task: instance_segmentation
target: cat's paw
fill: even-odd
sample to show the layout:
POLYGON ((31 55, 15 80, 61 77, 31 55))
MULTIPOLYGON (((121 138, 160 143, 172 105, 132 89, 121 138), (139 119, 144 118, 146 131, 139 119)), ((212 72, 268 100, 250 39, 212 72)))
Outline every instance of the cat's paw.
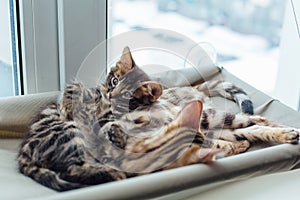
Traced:
POLYGON ((114 145, 119 148, 124 149, 124 148, 126 145, 127 138, 126 134, 122 131, 120 127, 116 125, 112 125, 108 131, 106 132, 106 136, 109 141, 114 145))
POLYGON ((210 163, 214 161, 215 161, 218 156, 218 154, 222 154, 223 152, 223 150, 221 149, 212 149, 206 148, 202 148, 198 150, 197 150, 195 154, 196 156, 196 161, 197 159, 196 163, 210 163))
POLYGON ((234 142, 234 144, 236 148, 236 153, 242 153, 246 151, 250 148, 250 142, 247 140, 243 140, 245 141, 240 141, 234 142))
POLYGON ((298 144, 299 140, 300 130, 291 128, 283 128, 278 138, 278 143, 282 143, 283 145, 283 143, 298 144))
POLYGON ((222 155, 220 154, 218 158, 230 156, 245 152, 246 151, 250 148, 250 143, 248 140, 238 141, 229 141, 219 140, 215 140, 214 143, 214 148, 221 149, 223 150, 223 154, 222 155))
POLYGON ((250 147, 250 142, 248 140, 244 140, 242 141, 228 142, 228 146, 224 146, 223 148, 225 153, 225 157, 234 155, 246 152, 250 147))
POLYGON ((127 140, 127 136, 126 134, 121 128, 118 124, 112 123, 107 123, 102 127, 97 123, 95 124, 94 125, 93 130, 95 133, 99 138, 104 137, 113 145, 119 148, 124 149, 126 145, 127 140))
POLYGON ((84 88, 82 84, 78 82, 74 82, 74 83, 67 85, 61 98, 60 107, 60 111, 61 109, 62 116, 64 116, 66 120, 73 120, 74 116, 73 116, 80 108, 80 106, 79 106, 82 102, 82 95, 84 88))

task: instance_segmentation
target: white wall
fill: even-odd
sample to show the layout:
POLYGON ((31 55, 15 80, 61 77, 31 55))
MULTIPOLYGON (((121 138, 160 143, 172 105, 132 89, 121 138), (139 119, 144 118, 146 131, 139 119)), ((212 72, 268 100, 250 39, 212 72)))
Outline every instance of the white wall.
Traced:
POLYGON ((12 64, 11 48, 11 44, 10 25, 9 4, 9 0, 0 0, 0 60, 1 60, 9 64, 12 64))
POLYGON ((298 109, 300 89, 300 40, 296 21, 293 9, 293 5, 294 4, 296 15, 298 22, 300 22, 300 2, 297 0, 293 0, 293 3, 289 0, 286 9, 286 15, 282 35, 280 50, 279 71, 278 69, 277 81, 275 91, 275 97, 287 105, 297 110, 298 109))

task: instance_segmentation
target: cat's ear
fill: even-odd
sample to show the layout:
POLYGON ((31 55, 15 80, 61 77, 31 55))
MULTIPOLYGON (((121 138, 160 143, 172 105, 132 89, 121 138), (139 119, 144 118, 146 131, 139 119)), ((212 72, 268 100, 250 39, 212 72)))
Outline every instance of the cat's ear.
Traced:
POLYGON ((199 130, 200 126, 201 113, 202 113, 203 106, 201 101, 197 100, 193 101, 192 101, 186 104, 178 114, 177 119, 178 121, 179 119, 179 126, 189 127, 194 129, 199 130))
POLYGON ((144 81, 146 82, 142 82, 140 87, 134 92, 133 96, 138 99, 143 100, 144 103, 152 103, 156 101, 162 94, 162 87, 158 82, 152 81, 144 81))
POLYGON ((129 48, 129 47, 126 46, 123 51, 122 55, 118 63, 121 64, 122 67, 126 72, 132 69, 135 65, 135 63, 132 57, 131 52, 129 48))
POLYGON ((147 90, 147 91, 149 95, 149 101, 152 103, 156 101, 162 94, 162 89, 161 85, 157 82, 153 81, 145 81, 147 82, 143 82, 143 86, 148 89, 147 90))

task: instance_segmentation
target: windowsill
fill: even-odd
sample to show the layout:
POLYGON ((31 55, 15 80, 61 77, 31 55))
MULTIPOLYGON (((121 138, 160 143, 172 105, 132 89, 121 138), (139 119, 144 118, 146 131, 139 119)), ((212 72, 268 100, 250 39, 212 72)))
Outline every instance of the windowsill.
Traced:
POLYGON ((220 200, 228 199, 235 200, 253 200, 251 199, 260 200, 264 200, 268 199, 277 200, 287 199, 292 200, 299 200, 299 192, 298 188, 300 180, 300 170, 295 170, 293 171, 284 172, 276 174, 263 176, 242 181, 240 181, 220 186, 220 187, 206 191, 194 196, 186 199, 189 200, 207 199, 220 200))

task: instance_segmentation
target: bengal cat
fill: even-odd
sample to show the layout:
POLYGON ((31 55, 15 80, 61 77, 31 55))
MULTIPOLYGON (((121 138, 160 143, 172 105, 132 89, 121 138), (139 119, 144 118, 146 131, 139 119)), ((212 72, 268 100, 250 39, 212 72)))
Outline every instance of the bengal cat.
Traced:
MULTIPOLYGON (((143 163, 138 161, 144 159, 136 157, 136 151, 130 151, 140 141, 129 137, 121 128, 109 124, 121 119, 122 115, 126 114, 127 107, 123 108, 122 104, 116 105, 111 103, 111 99, 108 98, 107 87, 102 85, 95 86, 94 88, 86 88, 81 82, 75 82, 68 85, 64 90, 61 99, 56 103, 50 105, 43 109, 33 122, 29 129, 28 133, 21 145, 18 156, 19 169, 21 173, 48 187, 59 191, 63 191, 113 181, 124 179, 128 177, 144 174, 145 173, 140 171, 132 172, 124 171, 123 169, 133 163, 143 163), (128 158, 130 162, 126 165, 128 158), (129 152, 135 152, 133 155, 129 152)), ((193 124, 185 123, 194 120, 199 121, 201 110, 201 102, 192 102, 191 106, 187 106, 181 110, 179 119, 164 125, 163 133, 181 133, 184 137, 182 141, 185 141, 185 135, 192 135, 191 140, 187 143, 183 143, 181 148, 179 147, 173 151, 169 151, 170 147, 166 146, 159 148, 161 152, 166 153, 161 158, 166 158, 156 162, 155 170, 177 167, 196 162, 209 162, 218 151, 214 151, 202 150, 206 153, 198 153, 194 144, 193 151, 187 151, 181 156, 182 149, 189 148, 196 132, 199 138, 194 140, 200 144, 203 140, 203 135, 192 125, 199 124, 198 122, 193 124), (199 110, 194 119, 186 120, 182 120, 189 117, 185 113, 190 113, 184 110, 191 110, 191 108, 199 110), (168 164, 169 158, 180 158, 181 162, 168 164), (174 125, 178 123, 182 126, 176 130, 166 128, 174 125)), ((155 101, 161 94, 161 89, 159 83, 151 82, 146 74, 137 72, 133 75, 139 78, 138 84, 142 87, 148 88, 152 88, 152 93, 144 94, 133 101, 135 107, 148 104, 155 101)), ((134 84, 121 85, 121 84, 114 89, 124 91, 132 91, 136 89, 134 84)), ((118 98, 128 100, 128 92, 119 94, 118 98)), ((201 147, 197 144, 198 151, 201 147)), ((148 173, 153 172, 154 170, 146 172, 148 173)), ((152 155, 153 160, 155 155, 152 155)))
MULTIPOLYGON (((124 179, 130 177, 202 162, 211 162, 217 153, 224 151, 226 155, 233 155, 244 151, 249 147, 249 143, 246 139, 252 141, 251 134, 242 132, 237 134, 234 129, 229 135, 233 137, 216 139, 214 133, 210 128, 215 126, 220 127, 244 126, 251 129, 259 124, 265 125, 268 121, 260 117, 243 115, 244 118, 230 116, 231 122, 225 112, 220 118, 227 119, 220 122, 211 122, 209 118, 220 113, 212 108, 202 111, 202 104, 199 99, 206 98, 205 92, 199 92, 199 98, 191 98, 180 103, 170 100, 163 95, 167 94, 158 83, 151 81, 147 75, 135 65, 129 50, 125 48, 122 57, 113 70, 107 80, 107 84, 89 88, 78 82, 72 83, 65 88, 61 99, 58 103, 50 105, 44 109, 32 124, 26 137, 21 145, 18 158, 20 172, 40 183, 55 190, 62 191, 124 179), (200 124, 203 131, 198 130, 200 124), (200 118, 201 112, 204 117, 200 118), (225 139, 230 141, 220 140, 225 139)), ((287 128, 276 128, 269 134, 274 136, 273 140, 280 143, 295 143, 298 139, 298 132, 289 130, 290 134, 286 134, 287 128), (276 129, 283 129, 280 133, 276 129)), ((253 140, 262 138, 260 133, 256 130, 257 134, 253 140)), ((233 92, 226 98, 232 99, 237 92, 233 92)), ((246 107, 251 108, 252 104, 248 102, 246 107)), ((179 90, 171 94, 180 94, 179 90)), ((240 106, 244 105, 237 100, 240 106)))
MULTIPOLYGON (((250 147, 250 143, 259 141, 273 143, 297 143, 299 136, 299 130, 295 128, 284 126, 260 116, 253 115, 253 103, 243 90, 228 82, 214 81, 208 81, 203 84, 192 87, 175 87, 164 90, 148 78, 143 80, 151 84, 144 87, 136 85, 134 91, 122 90, 123 86, 115 88, 118 85, 137 84, 139 77, 136 78, 135 74, 146 74, 136 64, 133 59, 129 48, 125 47, 121 60, 117 64, 111 71, 106 80, 110 98, 112 105, 122 105, 127 108, 126 112, 134 110, 134 112, 123 115, 121 119, 113 122, 107 125, 114 124, 114 127, 121 127, 129 133, 151 132, 171 122, 175 118, 182 107, 191 101, 198 100, 202 101, 204 105, 199 126, 202 132, 205 136, 205 145, 209 145, 210 148, 214 147, 223 149, 225 156, 232 155, 246 151, 250 147), (227 111, 223 111, 213 108, 209 103, 208 97, 219 95, 234 101, 239 105, 243 113, 236 114, 227 111), (144 94, 148 97, 154 96, 149 107, 149 101, 139 101, 144 94), (119 93, 126 93, 127 98, 119 100, 119 93), (139 102, 137 107, 135 102, 139 102)), ((139 144, 143 144, 142 140, 139 144)), ((139 147, 144 145, 137 145, 139 147)))

